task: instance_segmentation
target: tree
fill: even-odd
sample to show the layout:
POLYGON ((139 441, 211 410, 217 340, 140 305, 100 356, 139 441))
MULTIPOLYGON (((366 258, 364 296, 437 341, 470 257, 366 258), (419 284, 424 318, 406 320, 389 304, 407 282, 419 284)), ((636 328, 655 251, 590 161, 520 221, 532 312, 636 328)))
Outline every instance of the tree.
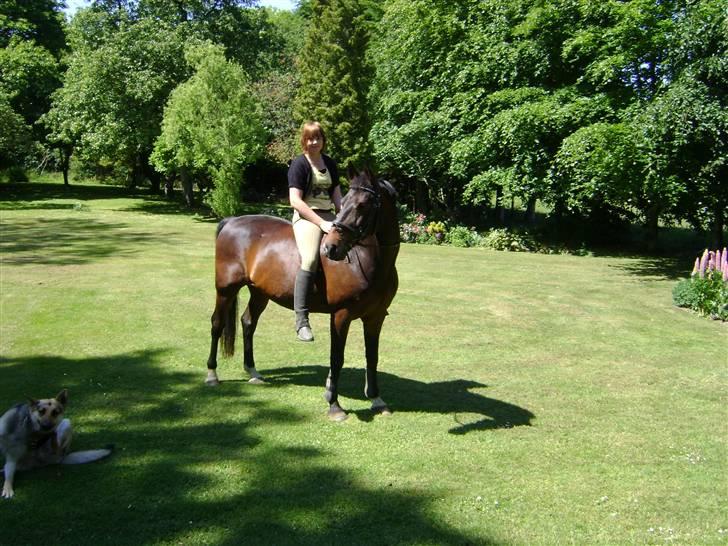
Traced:
POLYGON ((7 47, 14 38, 20 41, 32 41, 38 46, 46 49, 58 60, 66 46, 64 29, 65 25, 65 18, 62 11, 65 3, 61 0, 0 0, 0 47, 7 47))
POLYGON ((266 157, 276 163, 286 165, 298 152, 300 146, 297 142, 299 129, 294 116, 294 99, 300 84, 295 65, 295 59, 303 46, 305 31, 305 21, 299 14, 288 11, 266 9, 271 25, 269 32, 271 42, 277 44, 276 49, 269 49, 270 60, 266 63, 269 68, 259 78, 253 79, 253 89, 262 107, 262 119, 268 135, 268 143, 266 149, 266 157))
POLYGON ((29 152, 31 141, 31 132, 30 127, 26 125, 21 115, 16 112, 11 105, 8 95, 0 90, 0 171, 20 165, 29 152))
POLYGON ((311 4, 312 13, 299 63, 300 83, 294 110, 298 124, 308 120, 320 121, 327 132, 328 150, 342 164, 361 164, 367 161, 369 154, 367 139, 369 128, 366 99, 370 78, 370 70, 364 59, 370 31, 366 21, 367 13, 361 0, 314 0, 311 4))
POLYGON ((369 52, 371 65, 375 68, 369 99, 370 109, 374 114, 370 141, 379 166, 404 187, 407 181, 413 181, 417 209, 426 210, 431 201, 451 210, 456 201, 448 173, 449 161, 450 131, 454 121, 448 113, 439 109, 452 91, 448 86, 458 74, 451 72, 448 57, 452 47, 462 39, 461 9, 457 3, 443 1, 395 0, 386 3, 381 20, 374 31, 369 52))
POLYGON ((156 168, 165 173, 177 173, 181 176, 189 202, 191 202, 191 177, 196 176, 208 176, 214 184, 210 203, 214 212, 220 216, 232 215, 239 211, 240 190, 243 179, 243 168, 262 153, 265 133, 259 117, 258 106, 252 96, 248 77, 240 66, 226 59, 222 47, 209 44, 188 49, 186 58, 194 70, 193 76, 173 91, 165 108, 161 134, 156 141, 152 161, 156 168))
POLYGON ((32 40, 25 40, 15 35, 4 49, 0 49, 0 87, 7 95, 14 110, 23 116, 25 123, 34 129, 35 140, 42 140, 43 136, 42 127, 35 125, 36 121, 50 108, 52 94, 61 84, 60 64, 47 49, 38 45, 32 40))
MULTIPOLYGON (((130 185, 136 185, 146 176, 157 188, 160 180, 147 161, 160 130, 163 108, 171 90, 188 76, 189 68, 184 59, 184 50, 187 39, 183 29, 174 29, 163 23, 151 20, 143 20, 131 24, 123 22, 117 31, 97 36, 94 46, 82 46, 70 56, 64 85, 54 97, 52 112, 49 117, 52 129, 64 142, 73 144, 77 158, 89 165, 100 165, 117 172, 130 185)), ((74 18, 71 34, 77 36, 76 22, 74 18)), ((79 23, 88 22, 88 17, 80 17, 79 23)), ((96 22, 108 20, 96 18, 96 22)))

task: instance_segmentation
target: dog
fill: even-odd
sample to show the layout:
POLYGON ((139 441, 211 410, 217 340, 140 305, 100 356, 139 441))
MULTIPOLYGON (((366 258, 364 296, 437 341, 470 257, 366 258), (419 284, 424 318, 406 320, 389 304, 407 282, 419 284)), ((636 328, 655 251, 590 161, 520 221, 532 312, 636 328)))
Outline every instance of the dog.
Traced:
POLYGON ((71 420, 63 417, 68 401, 68 393, 65 388, 54 398, 37 400, 31 399, 26 403, 14 406, 0 417, 0 451, 5 457, 2 497, 8 499, 14 496, 14 479, 16 470, 25 470, 53 464, 83 464, 104 458, 112 454, 113 446, 109 446, 105 449, 92 450, 69 453, 72 436, 71 420))

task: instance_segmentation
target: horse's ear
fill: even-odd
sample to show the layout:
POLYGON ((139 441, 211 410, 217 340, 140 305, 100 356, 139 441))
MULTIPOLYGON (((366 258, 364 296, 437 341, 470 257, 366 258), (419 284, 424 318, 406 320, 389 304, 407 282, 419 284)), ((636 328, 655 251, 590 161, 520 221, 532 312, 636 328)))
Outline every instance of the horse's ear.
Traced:
POLYGON ((370 167, 366 166, 363 171, 371 182, 374 184, 376 183, 376 179, 374 174, 370 167))
POLYGON ((353 164, 349 163, 347 167, 347 177, 349 181, 353 180, 357 175, 358 177, 358 173, 353 164))

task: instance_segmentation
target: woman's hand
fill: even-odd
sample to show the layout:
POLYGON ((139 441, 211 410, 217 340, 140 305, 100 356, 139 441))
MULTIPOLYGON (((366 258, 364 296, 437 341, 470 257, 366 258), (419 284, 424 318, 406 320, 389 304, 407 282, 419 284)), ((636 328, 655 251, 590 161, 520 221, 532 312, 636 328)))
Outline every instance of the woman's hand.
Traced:
POLYGON ((329 233, 333 227, 333 226, 332 222, 326 221, 322 221, 319 225, 320 229, 325 233, 329 233))

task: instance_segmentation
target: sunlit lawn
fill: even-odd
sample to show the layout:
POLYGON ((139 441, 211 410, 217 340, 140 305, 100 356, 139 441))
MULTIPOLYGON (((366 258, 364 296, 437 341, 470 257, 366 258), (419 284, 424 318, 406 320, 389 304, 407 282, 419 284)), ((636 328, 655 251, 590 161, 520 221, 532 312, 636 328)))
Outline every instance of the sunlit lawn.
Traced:
POLYGON ((352 325, 340 401, 352 415, 343 425, 327 422, 322 395, 328 357, 327 317, 314 316, 315 344, 295 343, 292 312, 271 305, 263 315, 256 339, 257 362, 269 385, 247 385, 240 356, 220 362, 221 387, 203 385, 213 302, 213 243, 216 223, 158 199, 101 186, 64 187, 45 185, 0 186, 0 353, 0 403, 3 410, 29 396, 47 397, 68 386, 78 449, 117 445, 112 459, 83 467, 52 467, 19 476, 14 500, 0 503, 0 543, 5 544, 598 544, 725 544, 728 539, 728 412, 726 408, 728 333, 726 326, 671 306, 674 278, 658 259, 501 253, 480 249, 403 245, 399 260, 400 288, 383 331, 380 368, 381 394, 395 412, 391 418, 372 417, 363 394, 363 345, 359 324, 352 325))

